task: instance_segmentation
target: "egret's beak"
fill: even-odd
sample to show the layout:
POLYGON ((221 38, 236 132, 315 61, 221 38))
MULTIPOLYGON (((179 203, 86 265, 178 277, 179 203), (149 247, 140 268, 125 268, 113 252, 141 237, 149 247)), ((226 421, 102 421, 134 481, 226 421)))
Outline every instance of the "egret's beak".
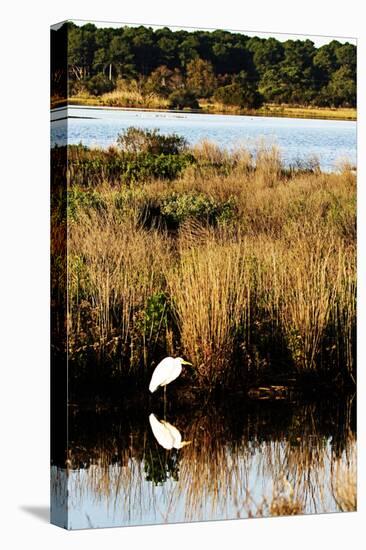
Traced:
POLYGON ((187 361, 183 360, 182 359, 181 363, 187 365, 193 366, 193 364, 187 361))

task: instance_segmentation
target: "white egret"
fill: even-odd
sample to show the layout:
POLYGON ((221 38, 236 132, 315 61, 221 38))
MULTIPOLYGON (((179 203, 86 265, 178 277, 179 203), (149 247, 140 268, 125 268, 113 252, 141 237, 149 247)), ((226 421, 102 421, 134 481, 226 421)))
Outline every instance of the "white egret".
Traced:
POLYGON ((164 448, 168 450, 174 449, 180 449, 185 446, 190 444, 192 441, 182 441, 182 436, 178 429, 169 423, 163 420, 160 422, 152 412, 149 417, 149 420, 152 431, 158 443, 164 448))
POLYGON ((154 371, 150 382, 149 389, 151 393, 155 392, 159 386, 164 386, 164 396, 166 391, 166 385, 176 379, 180 374, 182 370, 182 365, 192 365, 192 364, 179 357, 177 358, 170 357, 166 357, 157 365, 154 371))

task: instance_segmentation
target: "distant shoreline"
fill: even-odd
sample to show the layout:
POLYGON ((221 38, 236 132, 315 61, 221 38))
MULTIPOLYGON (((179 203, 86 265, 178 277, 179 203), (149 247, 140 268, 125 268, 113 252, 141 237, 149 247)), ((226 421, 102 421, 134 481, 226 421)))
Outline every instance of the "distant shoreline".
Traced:
POLYGON ((64 99, 51 101, 51 109, 54 109, 68 106, 81 107, 90 107, 130 111, 139 110, 149 112, 165 112, 181 114, 187 113, 192 114, 209 114, 266 117, 289 118, 318 119, 331 120, 357 121, 357 108, 339 108, 317 107, 298 106, 266 104, 257 109, 223 108, 215 103, 201 103, 201 109, 190 109, 174 110, 166 108, 148 108, 141 105, 109 105, 99 97, 89 98, 74 96, 65 101, 64 99))

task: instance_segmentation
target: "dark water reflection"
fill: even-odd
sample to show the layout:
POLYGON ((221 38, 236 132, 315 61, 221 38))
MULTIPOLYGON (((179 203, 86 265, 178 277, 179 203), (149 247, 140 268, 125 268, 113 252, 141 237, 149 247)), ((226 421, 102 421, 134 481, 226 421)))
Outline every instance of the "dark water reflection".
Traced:
POLYGON ((355 505, 354 485, 356 472, 355 403, 352 397, 318 403, 290 403, 283 401, 265 401, 249 402, 238 396, 215 405, 192 404, 189 408, 174 411, 170 403, 164 421, 161 403, 132 404, 103 412, 76 411, 70 416, 69 425, 70 434, 69 467, 67 471, 55 465, 52 469, 52 481, 55 491, 52 505, 54 517, 58 514, 68 528, 100 527, 232 518, 287 513, 293 509, 301 513, 333 512, 352 509, 355 505), (172 430, 170 443, 176 442, 177 429, 183 441, 191 442, 181 448, 163 448, 169 445, 169 434, 161 441, 163 430, 172 430), (157 424, 152 432, 151 413, 155 416, 157 424), (69 496, 68 509, 66 514, 66 496, 68 490, 69 496))

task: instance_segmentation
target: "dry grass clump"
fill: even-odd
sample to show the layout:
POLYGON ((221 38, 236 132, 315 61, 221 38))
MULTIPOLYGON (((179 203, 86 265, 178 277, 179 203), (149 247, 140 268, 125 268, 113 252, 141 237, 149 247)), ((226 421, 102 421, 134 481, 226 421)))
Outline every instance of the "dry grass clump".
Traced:
POLYGON ((129 360, 133 363, 134 346, 133 340, 137 332, 142 339, 149 338, 144 329, 144 324, 141 316, 150 297, 154 295, 156 289, 161 287, 162 274, 161 265, 168 253, 168 247, 164 237, 153 231, 148 232, 138 227, 134 218, 121 218, 116 211, 95 212, 91 209, 86 213, 80 214, 77 222, 70 226, 69 255, 69 331, 72 336, 70 343, 73 352, 84 343, 103 347, 114 337, 122 347, 128 342, 129 360))
POLYGON ((134 80, 129 81, 119 80, 117 84, 116 90, 102 95, 100 99, 103 105, 111 106, 115 106, 138 107, 152 109, 166 109, 168 106, 168 101, 157 94, 153 92, 146 92, 142 87, 138 81, 134 80))
POLYGON ((310 234, 302 227, 298 233, 281 241, 268 239, 262 239, 263 249, 257 252, 262 258, 263 267, 260 271, 262 282, 264 308, 282 331, 296 367, 300 372, 329 368, 329 357, 338 351, 339 364, 343 362, 349 373, 353 371, 352 352, 353 333, 355 320, 355 278, 354 251, 348 247, 338 238, 331 234, 321 232, 310 234))
POLYGON ((262 141, 259 141, 256 146, 256 153, 254 156, 245 144, 239 144, 230 150, 219 145, 207 139, 203 139, 191 148, 191 152, 198 164, 198 174, 203 167, 211 167, 211 173, 215 173, 215 168, 221 176, 224 174, 238 176, 248 175, 255 172, 255 181, 263 186, 272 186, 280 179, 283 172, 283 167, 279 148, 274 144, 269 146, 262 141))
POLYGON ((268 146, 264 143, 259 143, 256 154, 255 165, 256 183, 262 186, 271 187, 276 185, 280 179, 283 171, 280 149, 275 145, 268 146))
POLYGON ((182 345, 186 353, 192 360, 201 380, 214 386, 218 380, 224 381, 227 369, 234 351, 234 343, 237 332, 245 323, 250 301, 250 286, 245 259, 245 243, 225 241, 225 237, 221 239, 212 233, 207 235, 203 243, 197 245, 197 239, 190 234, 181 234, 178 266, 166 273, 167 284, 177 315, 182 345))
POLYGON ((277 281, 280 285, 278 291, 281 295, 280 300, 280 311, 281 321, 293 356, 296 360, 298 368, 309 370, 316 368, 316 360, 320 350, 323 337, 334 309, 337 292, 338 281, 342 274, 342 260, 345 261, 339 243, 337 247, 332 241, 320 235, 316 238, 305 235, 291 240, 289 248, 283 248, 274 259, 279 273, 277 281))
POLYGON ((207 139, 203 139, 192 147, 192 153, 197 161, 200 163, 207 163, 219 166, 226 162, 231 158, 227 150, 221 147, 215 143, 207 139))

